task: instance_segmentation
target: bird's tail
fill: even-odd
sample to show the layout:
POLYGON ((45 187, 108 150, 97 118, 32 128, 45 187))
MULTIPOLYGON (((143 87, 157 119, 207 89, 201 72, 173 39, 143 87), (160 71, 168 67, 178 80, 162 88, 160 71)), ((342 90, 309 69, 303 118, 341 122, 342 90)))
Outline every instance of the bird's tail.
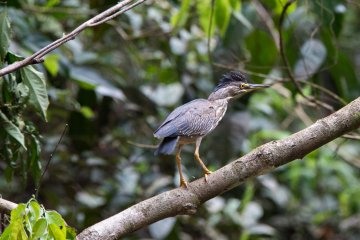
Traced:
POLYGON ((154 155, 163 154, 168 155, 172 153, 175 147, 179 137, 177 136, 175 137, 165 137, 161 144, 159 146, 156 150, 154 154, 154 155))

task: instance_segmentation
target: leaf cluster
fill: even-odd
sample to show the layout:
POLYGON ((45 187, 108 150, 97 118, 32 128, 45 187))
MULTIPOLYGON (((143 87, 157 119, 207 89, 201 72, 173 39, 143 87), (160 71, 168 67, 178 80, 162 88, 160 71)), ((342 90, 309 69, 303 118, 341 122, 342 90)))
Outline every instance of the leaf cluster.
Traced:
POLYGON ((2 234, 0 240, 10 240, 15 239, 28 240, 52 240, 75 240, 76 234, 75 230, 72 228, 67 226, 60 214, 55 211, 46 211, 43 205, 39 205, 35 198, 31 198, 29 202, 25 204, 21 203, 16 208, 11 211, 10 223, 2 234))

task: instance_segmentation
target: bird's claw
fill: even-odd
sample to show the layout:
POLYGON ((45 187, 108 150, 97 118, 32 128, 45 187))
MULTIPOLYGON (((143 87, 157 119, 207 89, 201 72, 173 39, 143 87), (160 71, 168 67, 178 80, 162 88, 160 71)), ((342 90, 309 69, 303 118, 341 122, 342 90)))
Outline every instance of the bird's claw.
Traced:
POLYGON ((188 187, 188 182, 183 179, 181 180, 180 181, 180 186, 181 188, 184 184, 187 189, 188 187))
POLYGON ((212 173, 212 172, 208 170, 209 171, 204 171, 204 174, 205 182, 208 182, 208 175, 212 173))

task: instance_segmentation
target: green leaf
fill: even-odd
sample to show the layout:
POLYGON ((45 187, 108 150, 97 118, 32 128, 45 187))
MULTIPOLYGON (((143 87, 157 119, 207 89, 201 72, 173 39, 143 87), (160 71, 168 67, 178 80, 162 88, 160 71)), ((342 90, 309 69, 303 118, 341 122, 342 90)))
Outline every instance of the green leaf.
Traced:
POLYGON ((36 184, 37 185, 40 180, 42 172, 41 171, 41 147, 40 143, 33 134, 32 136, 31 134, 31 143, 29 151, 30 159, 30 166, 34 180, 36 184))
POLYGON ((73 228, 66 226, 66 239, 75 240, 75 238, 77 234, 76 235, 76 230, 73 228))
POLYGON ((11 224, 9 225, 8 225, 4 232, 2 234, 0 240, 9 240, 11 239, 12 231, 12 224, 11 224))
POLYGON ((2 68, 4 61, 4 60, 7 53, 10 45, 10 41, 12 33, 9 20, 8 17, 8 13, 6 5, 5 6, 3 10, 0 14, 0 55, 1 59, 0 64, 2 68))
MULTIPOLYGON (((41 240, 46 240, 51 239, 49 237, 49 233, 48 232, 44 234, 40 239, 41 240)), ((39 240, 38 238, 37 240, 39 240)))
POLYGON ((5 170, 4 173, 5 178, 10 188, 11 185, 11 182, 13 174, 13 167, 12 169, 11 165, 8 165, 5 170))
POLYGON ((22 155, 24 154, 20 154, 21 164, 21 173, 23 181, 23 189, 25 189, 27 182, 27 163, 26 158, 22 155))
POLYGON ((229 0, 218 0, 216 1, 215 2, 215 11, 214 11, 216 23, 218 27, 219 27, 221 31, 221 35, 224 36, 226 32, 230 19, 231 14, 230 9, 231 11, 231 4, 229 0))
POLYGON ((169 84, 174 82, 178 82, 180 78, 178 74, 177 73, 176 69, 172 68, 162 68, 160 71, 159 77, 158 78, 159 82, 166 84, 169 84))
MULTIPOLYGON (((8 85, 9 87, 8 81, 6 81, 3 77, 2 79, 1 93, 2 97, 1 101, 4 105, 5 104, 10 102, 10 94, 9 89, 8 85)), ((12 74, 9 74, 9 79, 12 79, 12 74)))
POLYGON ((59 55, 55 54, 50 54, 46 56, 44 63, 44 65, 51 75, 55 77, 57 75, 59 68, 59 60, 61 57, 59 55))
POLYGON ((15 221, 11 222, 11 238, 9 239, 13 240, 17 240, 18 238, 19 233, 21 229, 22 228, 23 228, 22 222, 22 218, 19 218, 15 221))
POLYGON ((25 58, 21 56, 13 53, 10 51, 8 51, 7 56, 6 58, 9 65, 17 61, 25 60, 23 59, 25 58))
POLYGON ((230 0, 231 7, 236 11, 239 11, 241 7, 241 0, 230 0))
MULTIPOLYGON (((197 0, 197 11, 199 18, 200 25, 202 29, 206 34, 207 37, 209 34, 209 30, 212 5, 212 0, 197 0)), ((215 28, 214 15, 216 14, 213 14, 212 24, 211 26, 210 33, 210 37, 213 36, 215 28)))
MULTIPOLYGON (((270 71, 271 67, 274 63, 279 54, 275 43, 273 39, 264 32, 259 30, 255 30, 245 39, 246 47, 251 54, 251 59, 249 63, 251 65, 261 67, 270 67, 268 68, 256 68, 248 67, 249 70, 266 74, 270 71)), ((260 81, 260 77, 253 77, 254 80, 260 81)))
POLYGON ((29 204, 29 209, 32 215, 36 221, 38 220, 41 214, 40 209, 40 207, 37 202, 31 201, 29 204))
POLYGON ((189 14, 188 14, 191 1, 192 0, 183 0, 181 6, 179 13, 176 14, 172 17, 170 22, 172 26, 176 26, 181 27, 185 24, 189 14))
POLYGON ((45 213, 45 217, 48 223, 50 224, 54 224, 59 227, 61 227, 61 229, 63 236, 66 236, 66 227, 65 222, 62 218, 60 214, 54 211, 46 211, 45 213))
POLYGON ((54 7, 54 6, 59 4, 61 1, 59 0, 49 0, 45 5, 45 7, 54 7))
POLYGON ((330 69, 331 73, 335 80, 337 87, 341 92, 341 96, 347 101, 349 102, 353 100, 359 96, 359 93, 360 85, 357 79, 356 74, 354 70, 353 64, 350 60, 344 53, 340 52, 339 51, 338 57, 338 61, 336 65, 330 69))
POLYGON ((18 84, 15 90, 16 90, 17 93, 18 91, 18 103, 21 104, 26 104, 28 101, 30 96, 29 95, 29 88, 22 82, 18 84))
POLYGON ((35 239, 40 238, 44 235, 47 225, 47 222, 45 218, 40 218, 35 224, 32 230, 31 237, 31 239, 35 239))
POLYGON ((246 185, 246 189, 243 195, 243 200, 242 198, 240 212, 242 212, 245 208, 247 204, 251 201, 254 195, 255 191, 255 187, 253 182, 252 181, 248 181, 246 185))
POLYGON ((10 121, 9 120, 6 116, 7 115, 3 114, 0 110, 0 122, 3 127, 8 134, 12 137, 24 147, 24 149, 27 149, 25 145, 25 140, 24 136, 21 132, 19 128, 10 121))
POLYGON ((30 92, 30 96, 29 103, 34 107, 36 111, 40 113, 46 122, 46 112, 49 105, 49 103, 46 86, 46 82, 43 74, 35 69, 31 66, 30 66, 25 67, 20 69, 22 78, 25 85, 29 88, 30 92))
MULTIPOLYGON (((54 238, 54 240, 66 240, 65 236, 58 226, 56 224, 52 223, 48 225, 48 230, 50 237, 54 238)), ((65 230, 66 232, 66 229, 65 230)))
POLYGON ((16 208, 11 211, 11 216, 10 223, 14 223, 18 218, 22 216, 22 214, 24 214, 26 209, 26 205, 22 203, 20 203, 16 208))
POLYGON ((84 115, 83 116, 89 119, 94 118, 95 115, 91 108, 87 106, 83 106, 80 108, 80 112, 84 115))
POLYGON ((28 240, 27 234, 26 233, 24 227, 21 227, 19 230, 19 231, 18 235, 17 240, 28 240))

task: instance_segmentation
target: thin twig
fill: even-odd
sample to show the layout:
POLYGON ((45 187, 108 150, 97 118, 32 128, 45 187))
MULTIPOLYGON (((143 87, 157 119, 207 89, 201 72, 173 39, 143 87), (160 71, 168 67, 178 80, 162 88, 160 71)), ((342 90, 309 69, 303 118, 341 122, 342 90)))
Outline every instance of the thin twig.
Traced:
POLYGON ((296 0, 288 0, 284 6, 279 22, 279 28, 280 48, 280 52, 285 65, 287 70, 288 76, 289 74, 290 79, 295 86, 298 91, 301 95, 303 97, 310 102, 312 102, 319 106, 320 106, 331 111, 331 112, 335 112, 332 106, 321 101, 314 99, 316 98, 306 96, 303 92, 297 81, 295 79, 292 73, 292 71, 290 65, 286 56, 283 42, 282 33, 282 27, 287 8, 296 0))
POLYGON ((285 5, 281 14, 279 22, 279 33, 280 51, 281 55, 283 60, 286 67, 286 69, 291 81, 292 81, 295 86, 300 94, 305 98, 308 99, 308 97, 304 95, 304 94, 298 83, 296 81, 292 73, 292 71, 290 67, 290 65, 286 56, 284 46, 282 34, 282 27, 284 19, 287 9, 295 0, 288 0, 285 5))
POLYGON ((274 23, 272 19, 269 15, 265 8, 263 6, 258 0, 253 0, 255 8, 264 22, 267 26, 275 42, 277 49, 280 50, 279 35, 274 25, 274 23))
POLYGON ((120 11, 100 21, 92 24, 89 24, 89 27, 92 27, 97 26, 112 19, 121 14, 129 10, 142 3, 146 1, 147 0, 139 0, 139 1, 120 11))
POLYGON ((0 76, 13 72, 17 70, 26 66, 35 64, 40 63, 44 61, 43 56, 57 48, 67 42, 74 39, 78 34, 87 28, 95 26, 99 23, 99 24, 105 22, 134 7, 141 3, 145 2, 147 0, 140 0, 134 4, 124 9, 120 10, 122 8, 132 2, 134 0, 125 0, 120 2, 114 6, 99 14, 84 23, 68 34, 64 34, 61 38, 55 41, 43 48, 38 51, 29 57, 25 58, 24 60, 15 62, 0 70, 0 76))
POLYGON ((354 135, 350 134, 346 134, 341 137, 344 138, 355 140, 360 140, 360 136, 359 135, 355 135, 354 133, 354 135))
POLYGON ((127 143, 135 146, 143 148, 147 148, 154 149, 158 147, 160 145, 149 145, 137 143, 129 140, 128 139, 127 143))
POLYGON ((298 82, 309 85, 322 91, 326 93, 343 104, 343 105, 347 105, 348 103, 343 99, 336 94, 329 90, 317 84, 313 83, 309 81, 303 80, 295 80, 298 82))
POLYGON ((54 154, 62 139, 68 126, 68 123, 67 125, 66 123, 65 128, 61 136, 61 137, 58 142, 52 154, 51 154, 45 169, 38 184, 36 190, 35 188, 36 193, 35 191, 35 196, 37 199, 39 189, 44 175, 45 175, 45 171, 46 172, 50 162, 54 154))
POLYGON ((355 5, 359 7, 360 9, 360 3, 356 2, 352 0, 344 0, 347 2, 355 5))

